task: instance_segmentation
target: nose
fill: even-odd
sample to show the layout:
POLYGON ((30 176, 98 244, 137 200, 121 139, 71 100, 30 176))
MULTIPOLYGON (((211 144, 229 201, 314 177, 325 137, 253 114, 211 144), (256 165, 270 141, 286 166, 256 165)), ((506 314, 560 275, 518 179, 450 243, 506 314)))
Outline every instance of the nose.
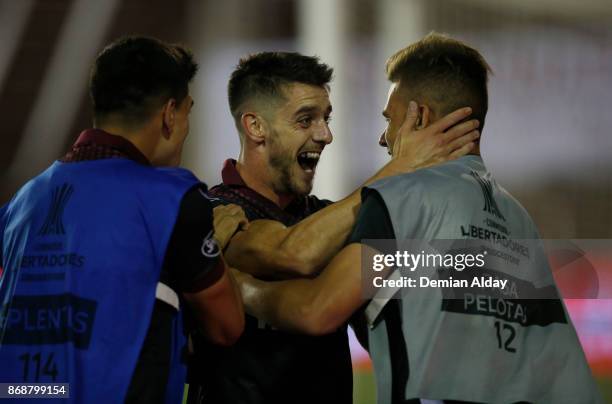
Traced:
POLYGON ((320 143, 324 143, 325 145, 330 144, 333 140, 333 136, 329 127, 327 123, 325 123, 313 133, 313 140, 316 142, 320 143))
POLYGON ((385 136, 386 132, 385 130, 381 135, 379 139, 379 145, 383 147, 387 147, 387 144, 385 136))

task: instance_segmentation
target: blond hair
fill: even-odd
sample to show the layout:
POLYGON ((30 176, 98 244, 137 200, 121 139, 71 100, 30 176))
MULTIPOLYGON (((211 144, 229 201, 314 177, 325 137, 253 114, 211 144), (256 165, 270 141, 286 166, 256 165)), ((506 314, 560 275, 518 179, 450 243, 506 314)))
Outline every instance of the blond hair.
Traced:
POLYGON ((482 128, 488 107, 488 94, 487 87, 488 75, 492 72, 490 67, 483 57, 478 51, 462 42, 436 32, 432 32, 419 41, 412 44, 398 51, 386 61, 386 71, 388 79, 392 82, 400 84, 400 88, 405 91, 407 96, 417 101, 427 104, 442 116, 460 107, 469 106, 473 109, 472 117, 480 120, 482 128))

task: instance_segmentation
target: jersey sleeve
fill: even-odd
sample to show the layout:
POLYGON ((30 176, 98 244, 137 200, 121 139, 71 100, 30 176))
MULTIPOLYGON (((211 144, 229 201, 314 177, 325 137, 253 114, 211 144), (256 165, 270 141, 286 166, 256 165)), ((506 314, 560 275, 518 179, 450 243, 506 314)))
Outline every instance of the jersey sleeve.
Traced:
POLYGON ((314 213, 332 204, 334 202, 333 201, 325 199, 320 199, 313 195, 309 195, 306 199, 307 209, 309 212, 314 213))
POLYGON ((370 191, 364 195, 364 199, 358 214, 354 228, 348 240, 348 244, 353 243, 362 243, 362 240, 371 239, 394 239, 395 235, 391 221, 385 204, 379 193, 375 191, 370 191))
POLYGON ((205 185, 198 185, 187 192, 182 199, 179 212, 167 249, 162 272, 162 277, 167 277, 170 285, 176 290, 182 292, 196 292, 204 289, 215 283, 222 275, 225 269, 220 250, 214 238, 212 198, 208 195, 205 185))

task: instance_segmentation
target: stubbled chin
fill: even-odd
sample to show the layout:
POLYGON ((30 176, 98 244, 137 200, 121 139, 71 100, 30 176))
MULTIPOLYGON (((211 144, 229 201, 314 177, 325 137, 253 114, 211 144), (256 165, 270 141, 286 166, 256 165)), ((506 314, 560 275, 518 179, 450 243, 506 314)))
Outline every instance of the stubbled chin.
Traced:
POLYGON ((294 189, 295 193, 301 196, 308 195, 312 191, 314 175, 315 171, 307 172, 298 165, 299 175, 294 178, 294 189))
POLYGON ((308 183, 303 183, 299 190, 295 190, 298 191, 295 193, 299 196, 306 196, 310 194, 312 190, 313 186, 312 187, 312 182, 308 183))

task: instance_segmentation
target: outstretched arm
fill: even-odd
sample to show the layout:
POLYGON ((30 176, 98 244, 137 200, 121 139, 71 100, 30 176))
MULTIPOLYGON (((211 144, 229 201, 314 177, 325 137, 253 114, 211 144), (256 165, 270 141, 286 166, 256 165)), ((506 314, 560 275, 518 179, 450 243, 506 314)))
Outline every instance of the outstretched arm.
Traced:
MULTIPOLYGON (((315 335, 319 335, 331 332, 347 321, 353 312, 361 306, 367 297, 364 286, 370 285, 374 276, 385 277, 385 272, 375 273, 369 269, 374 254, 379 254, 377 250, 361 243, 364 239, 395 239, 394 231, 383 200, 377 192, 367 192, 355 227, 350 237, 350 242, 329 264, 318 277, 311 279, 300 279, 275 282, 264 282, 243 273, 235 272, 236 278, 241 288, 246 310, 258 318, 281 328, 315 335), (362 259, 368 264, 368 270, 362 267, 362 259)), ((389 245, 382 250, 386 253, 391 253, 394 247, 389 245)))
MULTIPOLYGON (((301 276, 311 276, 319 272, 343 246, 354 224, 360 205, 360 188, 346 198, 323 209, 290 228, 276 221, 265 220, 253 221, 247 231, 238 233, 231 241, 226 252, 226 258, 231 266, 256 276, 274 276, 278 278, 301 276)), ((476 130, 478 124, 476 120, 471 120, 457 125, 471 113, 471 109, 463 108, 450 114, 424 129, 416 131, 417 110, 410 110, 406 115, 406 119, 400 130, 399 139, 394 147, 392 160, 363 185, 367 185, 384 177, 413 171, 417 169, 433 165, 465 155, 474 147, 473 141, 479 136, 476 130)))
POLYGON ((239 284, 247 312, 264 321, 284 329, 312 335, 321 335, 331 333, 347 321, 353 312, 362 304, 361 281, 361 244, 354 243, 346 247, 332 260, 327 268, 315 279, 301 279, 273 282, 265 282, 238 271, 234 273, 239 284))

